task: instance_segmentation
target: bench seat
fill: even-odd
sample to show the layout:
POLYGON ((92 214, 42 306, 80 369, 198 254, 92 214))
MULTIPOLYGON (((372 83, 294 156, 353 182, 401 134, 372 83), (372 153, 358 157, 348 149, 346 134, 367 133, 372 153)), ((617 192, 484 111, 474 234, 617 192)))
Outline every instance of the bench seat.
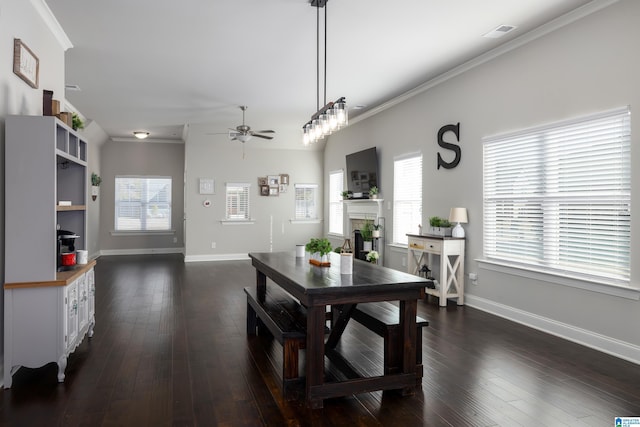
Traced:
MULTIPOLYGON (((389 302, 384 301, 380 302, 362 303, 357 305, 350 317, 355 320, 375 333, 384 338, 384 371, 385 375, 400 372, 402 363, 401 353, 397 350, 400 346, 399 307, 389 302)), ((429 325, 427 320, 417 316, 416 319, 417 328, 416 341, 416 369, 418 385, 420 385, 423 376, 422 353, 422 328, 429 325)))
POLYGON ((299 350, 305 348, 306 342, 306 316, 305 309, 295 299, 284 292, 268 288, 266 294, 265 301, 259 301, 256 288, 245 287, 244 291, 247 295, 247 335, 256 335, 264 326, 278 342, 283 345, 283 365, 282 369, 283 393, 286 397, 288 385, 299 382, 299 350))

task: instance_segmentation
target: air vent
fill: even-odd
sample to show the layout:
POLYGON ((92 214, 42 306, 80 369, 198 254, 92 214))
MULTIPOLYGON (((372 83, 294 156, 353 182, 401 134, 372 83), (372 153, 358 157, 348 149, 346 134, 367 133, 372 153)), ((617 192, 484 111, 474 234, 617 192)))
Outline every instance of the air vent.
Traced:
POLYGON ((501 25, 499 26, 493 30, 483 35, 483 37, 488 38, 499 38, 512 31, 517 28, 516 26, 506 25, 501 25))
POLYGON ((81 88, 76 84, 65 84, 65 88, 66 90, 75 91, 81 91, 81 88))

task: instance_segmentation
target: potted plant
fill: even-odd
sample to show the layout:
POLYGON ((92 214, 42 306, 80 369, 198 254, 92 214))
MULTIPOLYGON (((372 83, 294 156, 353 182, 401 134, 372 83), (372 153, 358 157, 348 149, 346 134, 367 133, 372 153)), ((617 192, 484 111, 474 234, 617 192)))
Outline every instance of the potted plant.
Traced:
POLYGON ((95 201, 99 192, 98 189, 102 181, 100 176, 95 173, 92 173, 91 178, 92 192, 91 196, 93 201, 95 201))
POLYGON ((72 112, 72 126, 73 130, 83 129, 84 127, 84 123, 83 121, 78 114, 74 112, 73 114, 72 112))
POLYGON ((383 228, 384 227, 380 224, 373 224, 372 237, 375 238, 379 238, 381 235, 381 231, 383 228))
POLYGON ((349 199, 352 193, 352 192, 346 190, 341 192, 341 197, 342 195, 343 200, 345 200, 349 199))
POLYGON ((371 251, 367 253, 366 257, 366 261, 372 263, 377 263, 377 262, 379 258, 379 253, 376 251, 371 251))
POLYGON ((360 233, 363 239, 363 251, 372 251, 373 228, 374 230, 373 223, 371 220, 366 219, 360 231, 360 233))
POLYGON ((325 238, 311 238, 309 242, 305 246, 306 251, 313 255, 312 256, 309 261, 312 264, 319 266, 330 266, 327 254, 333 250, 332 246, 329 240, 325 238))
POLYGON ((369 190, 369 198, 372 199, 377 199, 379 191, 377 186, 371 186, 369 190))
POLYGON ((429 230, 429 234, 440 236, 451 236, 452 229, 452 225, 447 219, 435 216, 429 218, 429 222, 430 226, 429 230))

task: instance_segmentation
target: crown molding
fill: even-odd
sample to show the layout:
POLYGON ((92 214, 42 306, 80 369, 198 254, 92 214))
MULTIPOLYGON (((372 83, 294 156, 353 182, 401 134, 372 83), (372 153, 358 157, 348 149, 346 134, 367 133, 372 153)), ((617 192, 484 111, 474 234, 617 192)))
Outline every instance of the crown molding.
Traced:
POLYGON ((65 51, 73 47, 73 45, 62 27, 44 0, 31 0, 32 5, 41 17, 60 45, 65 51))

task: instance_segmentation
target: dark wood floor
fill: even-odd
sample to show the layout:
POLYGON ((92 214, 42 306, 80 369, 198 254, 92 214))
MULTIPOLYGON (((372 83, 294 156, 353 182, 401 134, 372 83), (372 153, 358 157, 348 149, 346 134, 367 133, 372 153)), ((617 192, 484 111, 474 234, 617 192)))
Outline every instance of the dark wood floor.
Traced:
MULTIPOLYGON (((12 388, 1 392, 0 425, 13 426, 292 426, 301 425, 360 426, 612 426, 614 416, 640 415, 640 367, 615 358, 467 307, 439 308, 435 302, 418 304, 419 314, 432 322, 424 331, 423 356, 425 371, 422 390, 413 397, 377 392, 326 401, 324 409, 311 411, 298 401, 282 401, 276 378, 266 366, 281 357, 281 347, 262 338, 246 339, 244 286, 254 285, 255 273, 248 261, 184 264, 180 255, 101 257, 96 268, 97 296, 95 337, 85 340, 69 359, 66 382, 57 384, 55 364, 32 370, 22 369, 15 374, 12 388)), ((349 360, 363 369, 382 372, 381 339, 354 323, 345 332, 342 351, 358 350, 349 360)))

